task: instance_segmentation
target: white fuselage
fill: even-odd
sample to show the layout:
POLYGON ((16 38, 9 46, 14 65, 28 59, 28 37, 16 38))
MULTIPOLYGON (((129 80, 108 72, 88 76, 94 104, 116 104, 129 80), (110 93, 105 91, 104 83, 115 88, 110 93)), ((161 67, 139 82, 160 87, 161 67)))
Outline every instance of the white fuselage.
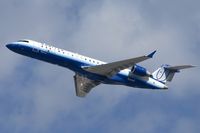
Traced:
POLYGON ((146 77, 134 75, 130 75, 131 70, 129 69, 125 69, 116 74, 118 75, 109 78, 95 74, 84 71, 82 68, 86 67, 99 65, 106 64, 106 62, 105 62, 88 57, 75 53, 58 48, 42 43, 37 42, 29 40, 22 40, 20 41, 14 42, 7 45, 8 48, 13 51, 20 54, 34 58, 48 62, 54 64, 60 65, 60 66, 68 68, 76 73, 79 73, 88 77, 88 78, 100 81, 103 83, 108 84, 116 84, 125 85, 133 87, 147 88, 154 89, 167 89, 167 86, 164 84, 151 77, 146 77))

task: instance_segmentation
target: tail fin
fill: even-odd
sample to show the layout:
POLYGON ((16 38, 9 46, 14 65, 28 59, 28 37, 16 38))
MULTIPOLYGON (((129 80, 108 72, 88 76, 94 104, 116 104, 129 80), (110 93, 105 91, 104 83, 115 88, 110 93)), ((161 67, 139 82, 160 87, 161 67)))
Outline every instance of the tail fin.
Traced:
POLYGON ((162 65, 161 67, 156 70, 156 71, 152 73, 153 78, 163 83, 170 82, 171 82, 175 74, 175 73, 180 72, 181 69, 184 69, 193 67, 195 67, 190 65, 174 66, 166 65, 162 65))

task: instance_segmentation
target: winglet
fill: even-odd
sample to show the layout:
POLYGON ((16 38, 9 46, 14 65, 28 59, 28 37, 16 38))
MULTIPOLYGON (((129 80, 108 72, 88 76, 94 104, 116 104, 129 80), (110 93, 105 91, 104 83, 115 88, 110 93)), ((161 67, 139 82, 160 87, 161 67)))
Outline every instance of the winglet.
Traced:
POLYGON ((154 51, 148 55, 147 56, 147 57, 152 58, 153 58, 153 57, 156 52, 156 50, 154 51))

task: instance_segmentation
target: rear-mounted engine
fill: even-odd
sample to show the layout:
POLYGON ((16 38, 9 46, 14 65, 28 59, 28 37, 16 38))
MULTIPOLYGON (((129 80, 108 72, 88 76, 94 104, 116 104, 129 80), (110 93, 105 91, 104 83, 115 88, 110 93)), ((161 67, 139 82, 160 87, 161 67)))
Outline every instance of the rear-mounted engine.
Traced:
POLYGON ((133 74, 141 76, 151 76, 151 73, 146 69, 140 66, 136 65, 132 67, 131 72, 133 74))

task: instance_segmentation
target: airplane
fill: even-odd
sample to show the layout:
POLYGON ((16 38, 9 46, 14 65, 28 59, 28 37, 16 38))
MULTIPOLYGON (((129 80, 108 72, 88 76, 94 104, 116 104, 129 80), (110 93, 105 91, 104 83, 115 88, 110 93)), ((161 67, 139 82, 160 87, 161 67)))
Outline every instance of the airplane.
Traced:
POLYGON ((85 97, 91 90, 93 88, 101 84, 124 85, 129 87, 133 87, 146 89, 165 90, 169 87, 165 84, 171 81, 176 73, 183 69, 190 68, 195 67, 191 65, 186 65, 172 66, 165 64, 158 68, 155 72, 151 73, 145 68, 137 64, 148 59, 152 58, 156 52, 155 50, 150 54, 133 58, 114 62, 108 63, 98 60, 94 59, 75 53, 58 48, 42 43, 27 39, 23 39, 18 41, 7 44, 6 47, 11 50, 19 54, 40 60, 67 68, 75 72, 74 79, 75 86, 76 96, 81 97, 85 97))

